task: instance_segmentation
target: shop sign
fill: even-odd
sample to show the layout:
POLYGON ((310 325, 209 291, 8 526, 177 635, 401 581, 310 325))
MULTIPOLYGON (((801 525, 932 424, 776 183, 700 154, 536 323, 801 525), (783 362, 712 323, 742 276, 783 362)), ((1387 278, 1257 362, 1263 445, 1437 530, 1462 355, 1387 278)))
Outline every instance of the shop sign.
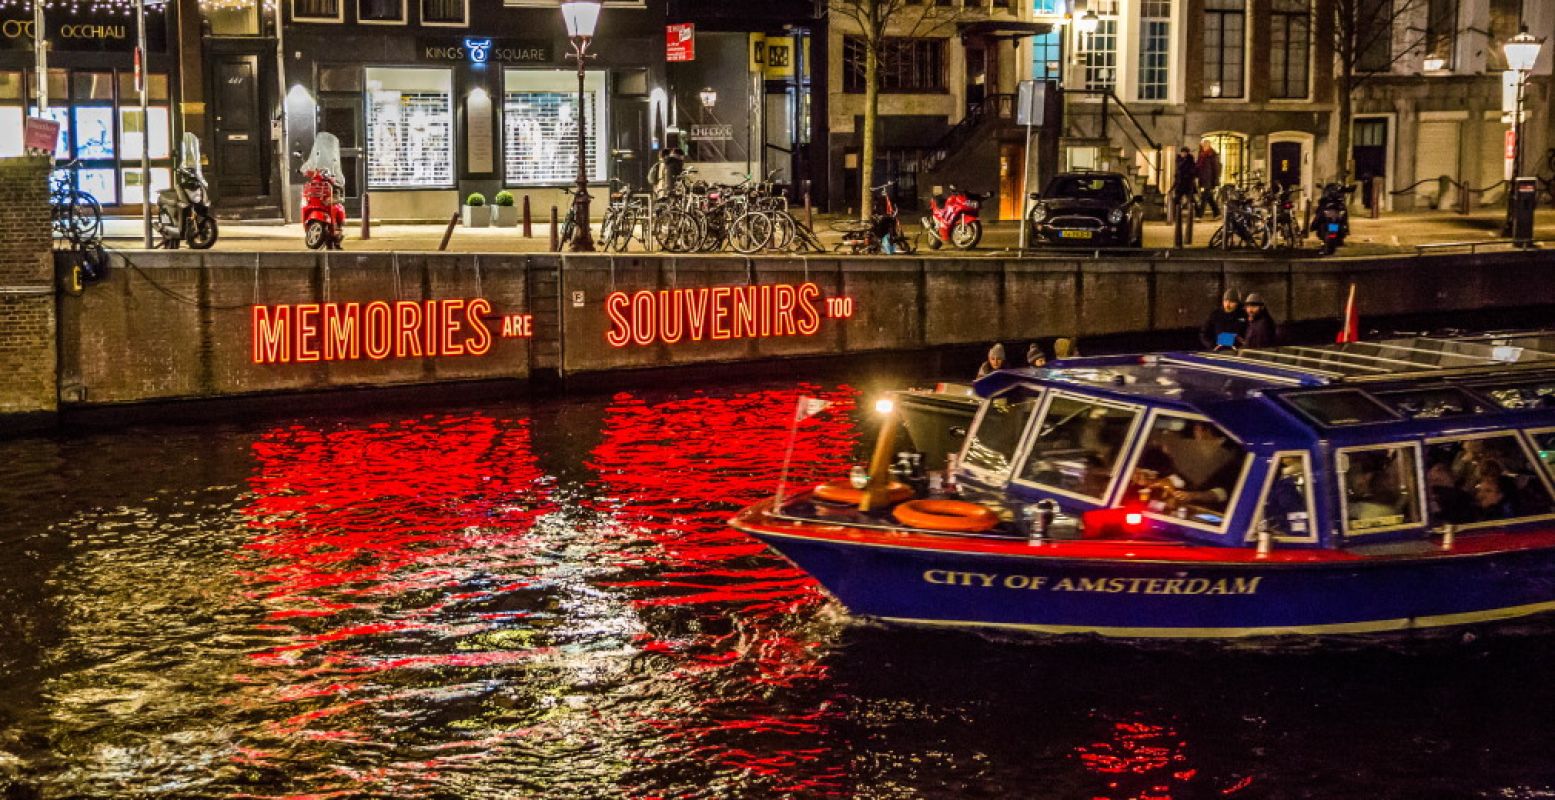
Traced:
POLYGON ((490 302, 483 298, 357 303, 323 303, 256 305, 251 307, 251 359, 254 364, 272 364, 487 355, 495 338, 524 339, 533 337, 531 314, 493 314, 490 302))
POLYGON ((733 141, 733 124, 691 124, 688 138, 693 141, 733 141))
POLYGON ((24 149, 30 151, 53 152, 56 147, 60 126, 59 121, 36 117, 27 117, 24 126, 24 149))
POLYGON ((695 60, 695 50, 694 27, 693 23, 670 24, 666 28, 666 62, 689 62, 695 60))
POLYGON ((419 57, 422 61, 512 64, 548 64, 554 62, 551 42, 544 40, 530 40, 481 37, 463 37, 456 39, 434 38, 423 38, 416 40, 419 57))
POLYGON ((618 290, 605 297, 605 308, 609 323, 605 336, 607 344, 616 348, 690 342, 801 336, 813 336, 819 332, 822 318, 847 319, 854 313, 853 297, 823 297, 818 285, 808 282, 800 284, 768 284, 663 290, 642 290, 629 294, 618 290))
MULTIPOLYGON (((45 22, 45 37, 52 51, 132 52, 136 41, 136 29, 131 18, 120 15, 94 13, 90 11, 50 7, 45 22)), ((24 15, 0 17, 0 50, 31 50, 35 26, 29 8, 24 7, 24 15)), ((166 25, 163 10, 158 7, 147 7, 147 49, 156 52, 166 52, 166 25)))

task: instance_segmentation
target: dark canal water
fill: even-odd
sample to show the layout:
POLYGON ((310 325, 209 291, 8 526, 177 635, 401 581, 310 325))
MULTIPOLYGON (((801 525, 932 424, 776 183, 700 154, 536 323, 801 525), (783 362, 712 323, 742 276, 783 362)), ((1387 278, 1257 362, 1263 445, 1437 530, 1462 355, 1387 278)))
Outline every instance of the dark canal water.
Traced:
POLYGON ((804 475, 843 475, 867 436, 853 409, 871 390, 838 380, 799 387, 762 383, 348 415, 337 414, 219 424, 147 426, 81 436, 0 441, 0 798, 1094 798, 1530 798, 1555 796, 1555 636, 1490 637, 1471 646, 1437 644, 1273 652, 1040 641, 875 626, 850 620, 803 575, 724 525, 732 511, 773 491, 798 393, 836 402, 806 424, 794 457, 804 475))

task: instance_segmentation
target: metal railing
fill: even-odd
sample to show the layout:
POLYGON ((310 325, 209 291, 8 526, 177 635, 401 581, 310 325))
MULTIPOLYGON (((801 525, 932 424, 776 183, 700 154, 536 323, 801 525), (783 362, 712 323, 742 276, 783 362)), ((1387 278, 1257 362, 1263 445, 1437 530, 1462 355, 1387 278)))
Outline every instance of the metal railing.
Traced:
POLYGON ((1070 95, 1100 97, 1101 107, 1099 116, 1100 128, 1100 138, 1110 139, 1109 123, 1114 106, 1132 126, 1134 132, 1130 132, 1129 127, 1120 127, 1120 131, 1132 146, 1138 151, 1153 150, 1154 156, 1152 162, 1153 184, 1164 191, 1163 182, 1164 175, 1163 148, 1154 138, 1127 106, 1111 89, 1063 89, 1063 95, 1070 95), (1134 131, 1139 135, 1136 139, 1134 131))
POLYGON ((1011 94, 995 94, 984 98, 982 102, 969 108, 967 114, 929 149, 921 172, 933 171, 969 142, 979 127, 986 121, 994 119, 1013 119, 1015 96, 1011 94))

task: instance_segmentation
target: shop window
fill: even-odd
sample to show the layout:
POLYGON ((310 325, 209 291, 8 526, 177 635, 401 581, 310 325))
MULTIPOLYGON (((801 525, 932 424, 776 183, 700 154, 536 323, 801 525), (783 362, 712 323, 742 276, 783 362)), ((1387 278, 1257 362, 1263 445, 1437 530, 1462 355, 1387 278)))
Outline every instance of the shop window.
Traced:
POLYGON ((1152 515, 1219 528, 1224 526, 1228 509, 1236 496, 1248 455, 1236 441, 1211 422, 1159 413, 1151 425, 1130 481, 1130 487, 1152 515))
POLYGON ((151 106, 147 109, 149 116, 149 131, 142 121, 141 109, 137 105, 119 109, 122 158, 127 162, 138 162, 142 157, 141 144, 149 139, 150 145, 148 156, 152 159, 165 159, 170 157, 169 110, 166 106, 151 106))
POLYGON ((1309 54, 1311 42, 1310 29, 1311 12, 1309 0, 1273 0, 1271 19, 1270 82, 1270 97, 1277 99, 1305 99, 1308 95, 1309 54))
POLYGON ((981 412, 968 436, 962 463, 968 467, 986 474, 989 479, 1000 482, 1007 478, 1024 431, 1041 398, 1041 392, 1022 388, 1018 388, 992 399, 981 412))
POLYGON ((1548 515, 1555 509, 1555 500, 1516 434, 1505 434, 1430 442, 1427 446, 1425 478, 1429 510, 1433 520, 1456 524, 1474 524, 1548 515))
POLYGON ((1317 537, 1309 462, 1306 452, 1283 452, 1276 454, 1272 461, 1269 477, 1265 484, 1254 534, 1264 529, 1278 539, 1304 541, 1315 541, 1317 537))
POLYGON ((19 156, 23 154, 24 104, 25 94, 22 73, 18 71, 0 71, 0 158, 19 156))
POLYGON ((1110 487, 1118 461, 1140 412, 1135 409, 1067 395, 1054 395, 1038 425, 1020 475, 1021 481, 1094 501, 1102 501, 1110 487))
POLYGON ((1241 98, 1245 95, 1244 78, 1246 23, 1246 0, 1205 0, 1203 76, 1204 97, 1213 98, 1241 98))
POLYGON ((204 0, 200 5, 201 12, 213 36, 251 36, 260 34, 259 9, 259 0, 204 0))
POLYGON ((363 23, 400 24, 406 22, 406 0, 357 0, 357 8, 358 20, 363 23))
POLYGON ((293 0, 292 9, 293 20, 307 22, 336 22, 343 21, 343 11, 342 0, 293 0))
POLYGON ((387 68, 370 68, 366 71, 367 95, 368 188, 444 188, 453 186, 453 120, 451 96, 451 72, 445 69, 387 68))
POLYGON ((77 158, 84 160, 110 160, 116 158, 116 137, 114 131, 113 108, 109 106, 74 106, 72 117, 72 125, 75 137, 75 153, 77 158))
POLYGON ((467 24, 468 12, 468 5, 467 0, 420 0, 421 20, 426 25, 443 25, 462 26, 467 24))
POLYGON ((1140 100, 1166 100, 1169 82, 1170 28, 1171 0, 1145 0, 1141 7, 1140 73, 1138 95, 1140 100))
POLYGON ((1380 447, 1342 449, 1336 456, 1347 531, 1352 534, 1367 534, 1416 526, 1422 522, 1422 508, 1418 478, 1418 451, 1415 445, 1396 445, 1380 447))
MULTIPOLYGON (((558 71, 506 70, 503 108, 504 172, 507 185, 560 185, 575 181, 577 173, 579 108, 575 77, 558 71)), ((605 170, 604 137, 599 136, 602 120, 599 107, 605 81, 603 72, 590 71, 586 77, 582 114, 585 127, 585 150, 589 157, 587 169, 590 180, 602 181, 605 170)))
MULTIPOLYGON (((121 173, 120 202, 126 204, 138 204, 142 202, 142 173, 136 166, 126 163, 121 173)), ((150 172, 152 190, 151 195, 154 201, 158 193, 171 188, 171 169, 167 167, 151 167, 150 172)))
POLYGON ((1241 185, 1250 179, 1247 158, 1247 138, 1241 134, 1220 132, 1205 134, 1202 139, 1209 142, 1214 150, 1219 154, 1221 163, 1220 183, 1241 185))
MULTIPOLYGON (((335 92, 359 92, 363 90, 362 69, 354 64, 347 66, 319 66, 319 89, 320 93, 335 92)), ((321 130, 333 130, 326 126, 321 130)))
MULTIPOLYGON (((941 92, 947 89, 946 68, 946 40, 939 38, 912 38, 888 37, 882 42, 878 68, 880 92, 941 92)), ((844 92, 861 93, 865 91, 866 60, 867 50, 861 37, 849 36, 844 39, 844 92)))

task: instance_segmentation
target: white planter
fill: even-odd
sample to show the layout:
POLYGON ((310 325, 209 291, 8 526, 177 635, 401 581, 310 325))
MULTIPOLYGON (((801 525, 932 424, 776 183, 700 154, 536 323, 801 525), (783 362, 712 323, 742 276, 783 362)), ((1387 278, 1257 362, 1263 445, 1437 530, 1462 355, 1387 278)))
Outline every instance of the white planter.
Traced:
POLYGON ((517 226, 518 220, 518 210, 516 206, 492 206, 492 216, 493 224, 498 227, 512 228, 517 226))
POLYGON ((464 227, 479 228, 490 227, 492 215, 488 206, 475 206, 461 205, 462 219, 464 227))

